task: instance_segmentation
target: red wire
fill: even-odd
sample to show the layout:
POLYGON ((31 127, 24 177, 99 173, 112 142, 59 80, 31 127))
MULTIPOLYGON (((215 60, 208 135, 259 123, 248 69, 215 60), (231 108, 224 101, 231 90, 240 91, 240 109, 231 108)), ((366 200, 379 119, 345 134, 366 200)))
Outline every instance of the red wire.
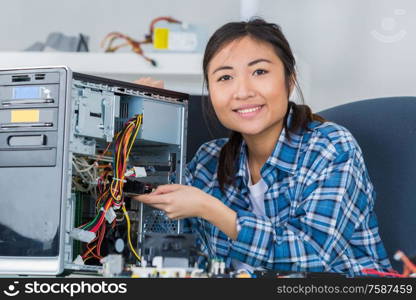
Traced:
POLYGON ((407 277, 403 275, 398 273, 395 271, 397 273, 389 272, 381 272, 377 270, 368 268, 364 268, 366 269, 362 269, 362 272, 366 274, 369 274, 383 276, 383 277, 387 276, 398 277, 402 278, 407 277))
POLYGON ((104 211, 101 212, 102 214, 98 222, 90 231, 93 232, 97 232, 99 228, 103 222, 104 218, 109 206, 110 206, 109 204, 111 203, 111 199, 109 200, 108 200, 104 207, 104 211))
POLYGON ((97 255, 100 256, 101 256, 101 245, 104 238, 105 233, 106 229, 106 225, 105 222, 104 222, 101 227, 100 231, 99 238, 97 245, 97 255))
POLYGON ((99 221, 90 231, 95 232, 97 232, 99 228, 103 222, 105 217, 105 212, 102 212, 102 214, 99 221))

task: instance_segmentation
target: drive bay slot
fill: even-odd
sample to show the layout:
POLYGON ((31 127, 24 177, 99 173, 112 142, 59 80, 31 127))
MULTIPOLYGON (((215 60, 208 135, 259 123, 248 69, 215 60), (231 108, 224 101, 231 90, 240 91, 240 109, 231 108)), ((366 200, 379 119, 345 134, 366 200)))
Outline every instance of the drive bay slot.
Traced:
POLYGON ((20 146, 42 146, 46 145, 46 135, 41 134, 39 135, 22 135, 16 136, 14 135, 9 137, 7 143, 8 141, 8 145, 13 147, 20 146))
POLYGON ((1 103, 3 106, 16 105, 26 105, 43 104, 47 104, 54 103, 54 99, 49 98, 47 99, 28 99, 10 100, 5 100, 1 101, 1 103))
POLYGON ((31 80, 29 76, 27 75, 13 75, 12 78, 12 82, 22 82, 29 81, 31 80))
POLYGON ((2 124, 1 123, 0 128, 4 129, 17 128, 30 128, 49 127, 53 127, 53 123, 51 122, 40 122, 36 123, 8 123, 2 124))

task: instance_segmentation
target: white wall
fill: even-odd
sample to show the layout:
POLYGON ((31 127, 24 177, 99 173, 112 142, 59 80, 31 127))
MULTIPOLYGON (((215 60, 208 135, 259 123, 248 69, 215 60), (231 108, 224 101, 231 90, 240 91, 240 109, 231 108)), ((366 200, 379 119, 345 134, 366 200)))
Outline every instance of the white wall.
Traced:
POLYGON ((239 8, 239 0, 211 0, 207 1, 195 0, 35 0, 1 0, 0 19, 0 51, 21 50, 28 47, 35 41, 45 41, 49 32, 59 31, 69 35, 75 35, 81 32, 90 36, 90 51, 103 51, 98 45, 108 32, 119 31, 138 39, 143 38, 148 31, 150 21, 156 17, 163 16, 171 16, 178 19, 207 28, 207 32, 212 32, 219 26, 228 21, 238 19, 240 13, 239 8))
POLYGON ((307 78, 303 83, 307 103, 317 110, 361 99, 391 96, 416 96, 416 0, 304 0, 299 1, 287 0, 263 1, 260 10, 260 15, 281 25, 300 61, 301 77, 307 78))
MULTIPOLYGON (((279 23, 286 34, 299 61, 300 77, 305 96, 306 103, 318 110, 348 102, 368 98, 405 95, 416 95, 416 50, 416 1, 406 0, 259 0, 258 14, 269 21, 279 23)), ((239 19, 240 11, 240 0, 155 0, 151 1, 137 0, 73 0, 69 1, 47 0, 3 0, 0 12, 0 51, 10 51, 24 49, 36 41, 44 41, 50 31, 60 31, 67 34, 76 34, 82 32, 90 36, 90 47, 92 51, 102 51, 99 47, 100 40, 110 31, 120 31, 140 39, 147 30, 149 21, 156 16, 169 15, 206 28, 207 34, 211 34, 215 29, 226 22, 239 19)))

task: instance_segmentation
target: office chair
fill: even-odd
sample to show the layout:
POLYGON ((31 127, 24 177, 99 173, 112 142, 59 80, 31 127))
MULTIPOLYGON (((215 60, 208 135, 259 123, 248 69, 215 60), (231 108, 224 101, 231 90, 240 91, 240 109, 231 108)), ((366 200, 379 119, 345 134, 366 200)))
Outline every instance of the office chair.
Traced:
POLYGON ((317 113, 328 120, 332 121, 345 127, 353 134, 361 147, 371 180, 374 185, 376 193, 375 210, 378 218, 380 234, 394 269, 401 270, 402 263, 393 259, 395 252, 401 250, 411 257, 416 255, 416 97, 392 97, 359 101, 331 108, 317 113))

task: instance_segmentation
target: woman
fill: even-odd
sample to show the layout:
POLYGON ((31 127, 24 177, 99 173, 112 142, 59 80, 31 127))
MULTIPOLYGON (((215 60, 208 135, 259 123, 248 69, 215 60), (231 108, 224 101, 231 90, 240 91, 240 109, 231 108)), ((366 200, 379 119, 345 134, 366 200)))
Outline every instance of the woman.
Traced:
POLYGON ((211 105, 220 122, 232 132, 230 138, 211 141, 202 145, 188 166, 186 181, 187 185, 160 185, 154 193, 135 197, 137 200, 162 210, 172 219, 187 218, 186 222, 192 230, 200 233, 206 239, 208 254, 212 257, 220 257, 235 268, 260 268, 281 270, 341 272, 353 276, 361 274, 364 268, 372 268, 382 271, 391 267, 379 235, 377 222, 374 210, 374 191, 366 170, 361 151, 356 141, 346 129, 312 114, 307 106, 294 104, 288 100, 291 93, 297 86, 294 56, 286 39, 278 26, 259 19, 253 21, 228 23, 217 30, 210 39, 206 48, 203 63, 204 78, 207 83, 211 105))

